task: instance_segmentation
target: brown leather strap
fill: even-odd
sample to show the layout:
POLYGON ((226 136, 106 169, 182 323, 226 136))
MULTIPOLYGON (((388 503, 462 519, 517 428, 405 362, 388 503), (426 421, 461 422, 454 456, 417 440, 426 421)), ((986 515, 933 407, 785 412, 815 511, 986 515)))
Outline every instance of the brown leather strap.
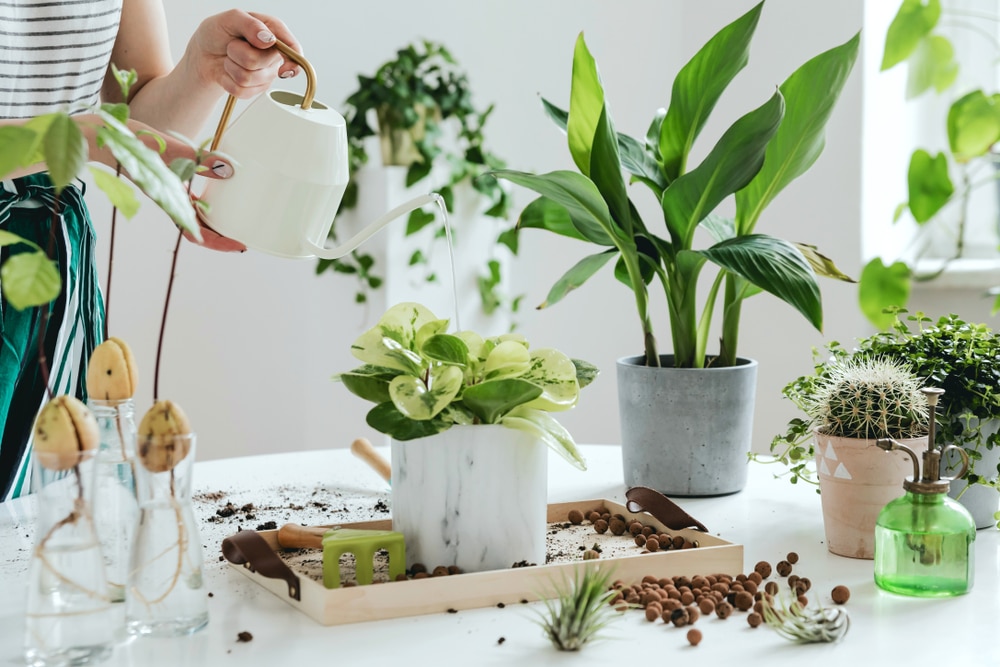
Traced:
POLYGON ((229 562, 243 566, 266 577, 284 580, 288 585, 288 595, 295 600, 301 600, 300 579, 281 559, 258 533, 252 530, 244 530, 224 539, 222 543, 222 554, 229 562))
POLYGON ((700 522, 689 515, 685 511, 664 495, 652 489, 645 487, 632 487, 626 491, 627 509, 632 512, 646 512, 657 519, 670 529, 678 530, 691 527, 704 532, 708 532, 707 528, 700 522))

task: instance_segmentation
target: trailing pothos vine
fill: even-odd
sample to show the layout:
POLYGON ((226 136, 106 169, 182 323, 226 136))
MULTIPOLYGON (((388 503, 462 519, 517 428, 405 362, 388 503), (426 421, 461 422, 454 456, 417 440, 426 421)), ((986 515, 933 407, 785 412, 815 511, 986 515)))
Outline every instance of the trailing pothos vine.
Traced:
MULTIPOLYGON (((373 76, 358 75, 358 89, 345 100, 351 178, 339 210, 354 209, 360 196, 355 175, 369 160, 365 139, 379 135, 383 145, 382 165, 407 166, 406 187, 424 183, 442 196, 449 214, 454 211, 454 190, 463 183, 471 186, 484 202, 484 216, 508 220, 510 212, 510 195, 488 172, 505 167, 505 163, 485 147, 484 127, 493 109, 493 104, 481 111, 474 106, 468 79, 446 47, 427 40, 398 50, 395 59, 384 63, 373 76), (377 116, 375 127, 369 122, 377 116)), ((331 271, 356 277, 358 284, 355 301, 365 304, 371 291, 382 287, 383 281, 372 255, 359 249, 341 260, 318 260, 316 274, 331 271)), ((495 255, 488 259, 477 281, 483 311, 488 315, 504 307, 516 313, 521 297, 510 298, 501 291, 501 263, 495 255)), ((406 237, 431 228, 433 244, 446 236, 444 221, 433 206, 411 212, 405 230, 406 237)), ((430 268, 431 248, 416 249, 409 258, 409 266, 427 266, 426 280, 433 283, 439 279, 430 268)), ((496 246, 506 246, 515 256, 518 251, 517 229, 505 229, 496 237, 496 246)), ((329 234, 336 239, 336 224, 329 234)))

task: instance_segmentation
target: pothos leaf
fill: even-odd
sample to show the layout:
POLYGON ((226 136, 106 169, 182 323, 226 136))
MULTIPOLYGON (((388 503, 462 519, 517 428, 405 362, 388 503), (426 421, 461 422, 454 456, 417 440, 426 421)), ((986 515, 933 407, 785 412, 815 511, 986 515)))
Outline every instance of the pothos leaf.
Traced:
POLYGON ((140 205, 134 191, 125 180, 96 167, 91 166, 89 170, 97 187, 105 193, 112 205, 120 211, 126 218, 130 219, 138 212, 140 205))
POLYGON ((61 287, 61 279, 56 265, 44 252, 40 251, 21 253, 10 257, 0 268, 0 285, 2 285, 3 294, 11 305, 19 310, 46 304, 58 297, 61 287))

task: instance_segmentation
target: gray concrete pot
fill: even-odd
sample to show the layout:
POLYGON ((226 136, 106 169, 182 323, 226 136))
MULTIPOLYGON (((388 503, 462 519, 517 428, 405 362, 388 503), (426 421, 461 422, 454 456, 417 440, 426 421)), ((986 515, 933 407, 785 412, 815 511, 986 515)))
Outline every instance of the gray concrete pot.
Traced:
POLYGON ((645 486, 672 496, 708 496, 734 493, 744 489, 747 477, 748 453, 751 443, 758 362, 748 359, 738 359, 738 366, 706 369, 673 368, 673 355, 661 355, 661 368, 642 366, 642 356, 620 358, 617 362, 617 372, 624 478, 627 486, 645 486))

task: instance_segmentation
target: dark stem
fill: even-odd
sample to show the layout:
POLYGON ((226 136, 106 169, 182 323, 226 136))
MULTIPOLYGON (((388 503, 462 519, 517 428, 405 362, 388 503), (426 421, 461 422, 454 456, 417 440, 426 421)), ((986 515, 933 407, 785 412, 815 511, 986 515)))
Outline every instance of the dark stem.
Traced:
MULTIPOLYGON (((51 303, 41 306, 38 336, 38 358, 40 369, 48 398, 53 399, 53 391, 50 385, 50 375, 45 347, 45 338, 51 307, 51 303)), ((48 258, 54 261, 55 247, 55 231, 59 221, 59 197, 57 194, 53 208, 46 253, 48 258)), ((61 292, 65 290, 65 284, 61 284, 61 292)))
POLYGON ((178 256, 180 247, 183 237, 183 232, 179 231, 174 250, 164 306, 157 346, 154 375, 153 396, 154 403, 158 400, 159 394, 159 375, 165 329, 170 300, 175 276, 178 256))
MULTIPOLYGON (((110 239, 107 278, 107 283, 105 293, 104 339, 108 339, 112 281, 113 263, 115 245, 117 216, 118 208, 113 206, 111 218, 110 239)), ((121 172, 121 166, 119 162, 116 166, 116 178, 120 178, 121 172)))

